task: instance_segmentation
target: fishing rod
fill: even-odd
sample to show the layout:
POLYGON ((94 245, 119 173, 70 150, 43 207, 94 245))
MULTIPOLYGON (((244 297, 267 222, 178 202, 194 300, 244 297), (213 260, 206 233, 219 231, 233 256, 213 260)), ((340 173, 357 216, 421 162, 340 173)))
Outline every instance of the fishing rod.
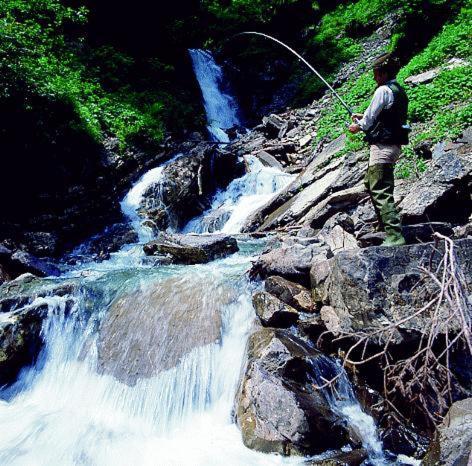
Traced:
POLYGON ((254 35, 263 37, 272 41, 282 46, 293 54, 309 68, 328 88, 339 101, 351 116, 353 115, 353 111, 334 89, 314 67, 301 55, 293 49, 281 41, 267 34, 251 31, 239 33, 233 36, 234 37, 245 35, 254 35))

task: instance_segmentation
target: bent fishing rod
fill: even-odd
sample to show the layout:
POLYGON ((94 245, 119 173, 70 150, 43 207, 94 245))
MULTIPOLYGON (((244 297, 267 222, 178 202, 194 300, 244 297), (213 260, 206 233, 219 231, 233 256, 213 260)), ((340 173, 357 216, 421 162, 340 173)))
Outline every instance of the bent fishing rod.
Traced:
POLYGON ((280 45, 292 53, 310 69, 328 88, 339 101, 347 111, 351 117, 354 112, 340 96, 335 90, 315 68, 301 55, 292 48, 278 39, 275 38, 267 34, 251 31, 235 34, 232 38, 245 35, 254 35, 263 37, 272 41, 280 45))

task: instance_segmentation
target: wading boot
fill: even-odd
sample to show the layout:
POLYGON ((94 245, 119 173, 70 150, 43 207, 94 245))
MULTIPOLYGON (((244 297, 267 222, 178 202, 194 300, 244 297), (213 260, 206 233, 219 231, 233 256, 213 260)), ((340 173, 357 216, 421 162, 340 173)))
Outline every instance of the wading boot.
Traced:
POLYGON ((383 241, 382 246, 401 246, 406 244, 405 238, 403 236, 402 232, 401 225, 398 213, 394 205, 390 204, 385 204, 381 210, 381 214, 387 236, 385 240, 383 241))

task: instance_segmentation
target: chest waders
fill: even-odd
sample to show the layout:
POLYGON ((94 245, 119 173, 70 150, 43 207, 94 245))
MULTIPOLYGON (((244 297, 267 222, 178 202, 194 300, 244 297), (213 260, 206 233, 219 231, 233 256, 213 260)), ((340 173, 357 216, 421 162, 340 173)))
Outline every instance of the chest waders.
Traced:
POLYGON ((382 164, 376 164, 368 167, 367 173, 365 179, 365 185, 371 198, 380 226, 386 232, 387 236, 382 246, 405 245, 405 240, 402 234, 400 221, 398 212, 395 206, 394 199, 394 163, 384 163, 382 164))

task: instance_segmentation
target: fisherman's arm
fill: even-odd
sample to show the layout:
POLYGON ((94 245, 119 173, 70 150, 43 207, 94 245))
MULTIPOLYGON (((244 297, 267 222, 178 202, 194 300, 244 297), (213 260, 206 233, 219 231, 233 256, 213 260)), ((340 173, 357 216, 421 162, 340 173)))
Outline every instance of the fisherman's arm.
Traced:
POLYGON ((354 134, 360 131, 366 131, 371 128, 382 110, 389 107, 393 102, 393 92, 386 86, 380 86, 375 92, 371 102, 364 114, 353 114, 352 117, 353 122, 349 127, 349 131, 354 134))

